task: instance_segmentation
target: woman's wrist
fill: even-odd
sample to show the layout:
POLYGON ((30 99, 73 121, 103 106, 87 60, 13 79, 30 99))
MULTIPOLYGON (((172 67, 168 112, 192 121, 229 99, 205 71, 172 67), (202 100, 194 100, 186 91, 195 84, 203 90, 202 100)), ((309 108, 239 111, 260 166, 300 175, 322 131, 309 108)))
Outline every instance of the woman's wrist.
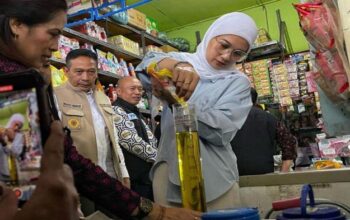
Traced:
POLYGON ((158 204, 153 203, 153 208, 151 212, 149 214, 145 219, 150 220, 160 220, 164 219, 164 218, 166 211, 166 207, 158 205, 158 204))
POLYGON ((175 70, 174 69, 174 65, 180 61, 170 58, 165 58, 161 60, 157 63, 157 66, 158 70, 166 68, 170 70, 171 71, 175 70))

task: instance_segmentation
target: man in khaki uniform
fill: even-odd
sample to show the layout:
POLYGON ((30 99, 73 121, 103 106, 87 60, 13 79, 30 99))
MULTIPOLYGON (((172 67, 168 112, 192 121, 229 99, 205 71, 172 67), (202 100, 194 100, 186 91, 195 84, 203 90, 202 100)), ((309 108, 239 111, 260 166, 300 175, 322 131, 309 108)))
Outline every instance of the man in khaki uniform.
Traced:
POLYGON ((129 176, 125 164, 123 155, 120 147, 118 144, 118 137, 113 122, 115 114, 112 108, 109 98, 101 91, 96 90, 95 85, 97 77, 97 55, 92 51, 85 49, 72 50, 67 56, 66 61, 66 73, 68 80, 66 83, 56 88, 55 90, 63 124, 70 129, 75 145, 80 153, 97 164, 111 176, 120 180, 127 186, 130 187, 129 176))

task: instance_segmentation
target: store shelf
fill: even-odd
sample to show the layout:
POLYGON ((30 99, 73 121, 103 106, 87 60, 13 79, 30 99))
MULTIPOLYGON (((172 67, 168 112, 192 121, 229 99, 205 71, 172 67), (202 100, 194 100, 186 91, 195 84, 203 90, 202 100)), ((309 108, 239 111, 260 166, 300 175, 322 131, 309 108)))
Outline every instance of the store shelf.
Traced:
MULTIPOLYGON (((101 83, 105 85, 110 83, 115 84, 119 81, 118 80, 122 78, 122 77, 110 72, 101 70, 98 70, 98 76, 101 83)), ((65 66, 65 62, 62 60, 54 58, 51 58, 50 60, 51 64, 55 66, 60 68, 65 66)))
POLYGON ((146 32, 142 33, 144 34, 145 38, 146 45, 151 45, 160 46, 169 45, 173 47, 175 46, 168 44, 164 42, 158 38, 155 37, 151 35, 146 32))
POLYGON ((155 37, 147 33, 143 30, 127 25, 120 24, 110 19, 103 19, 105 20, 96 21, 96 23, 100 26, 104 27, 106 31, 108 36, 122 35, 140 44, 140 47, 142 47, 142 34, 145 38, 145 46, 150 45, 161 46, 166 45, 168 44, 155 37))
POLYGON ((95 21, 99 26, 104 27, 106 31, 108 36, 120 35, 119 34, 126 36, 127 38, 128 36, 129 35, 137 35, 140 37, 142 31, 136 28, 132 27, 128 25, 124 25, 112 20, 108 18, 109 19, 104 19, 97 21, 95 21))
POLYGON ((278 57, 282 57, 285 52, 283 45, 276 41, 271 41, 269 42, 268 42, 258 46, 253 46, 249 55, 247 59, 248 62, 257 60, 271 58, 278 57))
POLYGON ((142 56, 131 53, 119 47, 100 40, 79 32, 68 28, 64 28, 63 34, 68 37, 78 38, 79 41, 89 43, 93 45, 98 49, 111 52, 117 56, 118 58, 122 58, 128 62, 137 63, 141 61, 142 60, 142 56))
POLYGON ((100 82, 104 85, 109 84, 117 84, 118 80, 122 78, 122 77, 113 73, 101 70, 98 71, 99 77, 100 82))

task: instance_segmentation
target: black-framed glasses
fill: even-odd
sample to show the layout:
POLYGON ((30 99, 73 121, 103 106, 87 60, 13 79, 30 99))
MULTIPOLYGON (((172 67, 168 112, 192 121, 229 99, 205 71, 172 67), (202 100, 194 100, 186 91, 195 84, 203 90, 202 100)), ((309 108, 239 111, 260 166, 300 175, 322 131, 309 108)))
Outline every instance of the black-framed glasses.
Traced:
POLYGON ((217 39, 217 37, 215 37, 215 39, 217 43, 217 49, 220 54, 230 54, 230 58, 235 61, 237 62, 241 62, 247 58, 248 54, 249 53, 243 50, 237 49, 232 48, 232 45, 229 43, 223 40, 217 39))

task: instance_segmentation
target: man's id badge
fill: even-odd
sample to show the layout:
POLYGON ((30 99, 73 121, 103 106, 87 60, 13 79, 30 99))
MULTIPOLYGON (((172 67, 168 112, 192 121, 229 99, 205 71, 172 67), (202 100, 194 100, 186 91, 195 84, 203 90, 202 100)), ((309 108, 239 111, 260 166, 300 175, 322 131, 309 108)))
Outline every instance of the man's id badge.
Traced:
POLYGON ((129 113, 128 116, 129 121, 130 120, 135 120, 139 118, 133 113, 129 113))

